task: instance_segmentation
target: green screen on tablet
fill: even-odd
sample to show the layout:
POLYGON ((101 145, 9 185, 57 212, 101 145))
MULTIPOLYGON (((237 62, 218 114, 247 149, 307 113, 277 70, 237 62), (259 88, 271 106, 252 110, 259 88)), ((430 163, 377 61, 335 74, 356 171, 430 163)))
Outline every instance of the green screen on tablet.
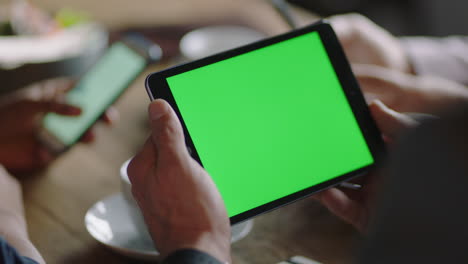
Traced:
POLYGON ((167 78, 168 83, 202 163, 214 180, 225 202, 230 217, 314 185, 373 163, 373 159, 317 31, 301 36, 167 78))

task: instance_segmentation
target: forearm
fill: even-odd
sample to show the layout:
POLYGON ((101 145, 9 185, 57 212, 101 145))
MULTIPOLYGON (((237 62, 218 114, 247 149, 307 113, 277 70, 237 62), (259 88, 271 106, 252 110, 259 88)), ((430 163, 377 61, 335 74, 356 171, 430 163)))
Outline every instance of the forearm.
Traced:
POLYGON ((20 255, 28 257, 40 263, 44 263, 43 259, 28 237, 26 221, 24 215, 23 201, 21 187, 18 181, 8 174, 8 173, 0 163, 0 235, 11 247, 15 248, 20 255))
POLYGON ((11 247, 15 248, 20 255, 27 257, 36 261, 41 264, 45 263, 42 257, 37 250, 28 237, 25 219, 21 216, 13 214, 12 213, 3 211, 4 212, 0 212, 0 236, 4 238, 8 243, 11 247))

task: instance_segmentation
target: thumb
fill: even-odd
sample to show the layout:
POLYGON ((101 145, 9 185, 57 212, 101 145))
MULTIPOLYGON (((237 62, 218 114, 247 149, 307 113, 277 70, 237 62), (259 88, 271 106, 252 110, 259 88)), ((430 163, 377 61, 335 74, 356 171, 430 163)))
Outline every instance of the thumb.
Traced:
POLYGON ((353 225, 362 232, 364 231, 365 222, 365 218, 363 217, 365 209, 364 206, 348 197, 345 193, 337 188, 331 188, 316 194, 314 198, 318 200, 331 212, 345 221, 353 225))
POLYGON ((391 139, 395 139, 399 135, 401 131, 415 126, 419 123, 408 116, 390 109, 379 100, 375 100, 369 105, 370 111, 379 128, 383 135, 391 139))
POLYGON ((81 108, 64 103, 63 103, 52 100, 50 101, 25 101, 24 104, 27 108, 35 113, 45 113, 50 112, 62 115, 71 116, 77 116, 81 114, 81 108))
POLYGON ((152 133, 151 135, 151 139, 154 145, 157 149, 160 157, 167 155, 171 155, 178 156, 188 154, 185 143, 183 130, 180 122, 177 116, 169 104, 165 101, 161 99, 157 99, 150 104, 149 109, 149 113, 152 133))

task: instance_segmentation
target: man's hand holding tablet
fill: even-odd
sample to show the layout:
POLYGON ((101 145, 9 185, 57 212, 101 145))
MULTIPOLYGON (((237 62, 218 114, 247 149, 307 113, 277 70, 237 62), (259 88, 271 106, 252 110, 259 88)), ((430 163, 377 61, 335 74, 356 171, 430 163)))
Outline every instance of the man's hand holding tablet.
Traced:
MULTIPOLYGON (((229 221, 226 210, 219 193, 211 178, 195 160, 190 157, 185 147, 185 142, 182 136, 182 128, 174 112, 167 103, 159 99, 151 103, 149 112, 152 134, 142 149, 131 162, 128 171, 132 184, 133 192, 145 216, 151 235, 163 257, 183 248, 192 248, 204 251, 222 261, 230 261, 230 234, 229 221)), ((335 188, 328 189, 317 194, 316 198, 321 200, 332 212, 364 231, 367 223, 375 185, 364 186, 365 192, 355 191, 351 194, 335 188)), ((394 137, 402 130, 413 124, 407 117, 389 109, 381 103, 372 103, 370 110, 385 137, 394 137)), ((375 183, 376 178, 367 180, 375 183)))
MULTIPOLYGON (((164 255, 185 247, 201 249, 224 261, 229 261, 229 229, 226 216, 230 217, 231 223, 236 223, 371 171, 383 150, 382 139, 331 27, 324 22, 309 27, 151 75, 147 78, 147 88, 152 99, 164 98, 169 104, 158 99, 150 105, 150 112, 153 134, 130 165, 129 175, 133 183, 133 191, 145 216, 154 240, 164 255), (187 232, 191 239, 184 240, 185 234, 169 227, 184 226, 194 232, 187 232), (201 214, 206 221, 194 221, 201 214), (210 178, 201 165, 211 174, 210 178), (173 241, 166 246, 161 243, 173 241), (194 217, 183 217, 191 213, 194 217), (221 198, 227 207, 222 206, 221 198)), ((372 108, 384 122, 392 119, 393 125, 402 121, 380 103, 372 108)))
POLYGON ((223 198, 232 225, 368 172, 378 161, 383 151, 383 142, 339 43, 330 25, 322 22, 278 36, 215 55, 190 63, 151 74, 146 81, 147 91, 152 99, 165 99, 172 107, 181 121, 187 146, 193 157, 212 177, 223 198))

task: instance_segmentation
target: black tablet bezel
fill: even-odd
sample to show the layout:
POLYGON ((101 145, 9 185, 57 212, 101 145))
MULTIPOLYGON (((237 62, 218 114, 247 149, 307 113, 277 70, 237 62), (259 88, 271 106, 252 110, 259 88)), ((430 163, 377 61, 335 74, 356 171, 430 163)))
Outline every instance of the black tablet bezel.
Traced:
POLYGON ((183 126, 186 142, 193 158, 203 166, 178 107, 175 101, 167 83, 166 78, 188 71, 252 51, 270 45, 305 34, 313 32, 318 32, 338 78, 372 155, 375 161, 373 164, 337 177, 322 183, 310 187, 231 217, 231 224, 239 223, 253 217, 308 196, 317 192, 336 185, 342 182, 361 175, 367 172, 379 162, 385 150, 384 144, 380 133, 370 113, 366 103, 364 97, 354 76, 340 44, 330 24, 326 21, 321 21, 312 25, 292 31, 288 33, 263 40, 241 47, 210 56, 202 59, 185 64, 173 67, 162 71, 150 74, 146 80, 146 88, 149 95, 152 100, 160 98, 166 100, 173 108, 177 114, 183 126))

